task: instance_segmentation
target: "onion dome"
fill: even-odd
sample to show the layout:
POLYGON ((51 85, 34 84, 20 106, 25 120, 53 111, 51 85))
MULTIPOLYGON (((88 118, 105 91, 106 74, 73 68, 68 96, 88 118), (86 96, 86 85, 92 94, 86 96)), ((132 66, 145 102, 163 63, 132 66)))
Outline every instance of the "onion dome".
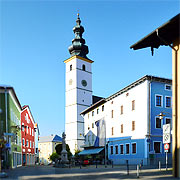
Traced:
POLYGON ((75 33, 75 37, 72 41, 72 45, 68 48, 71 55, 72 56, 77 55, 88 59, 86 55, 88 54, 89 50, 88 51, 88 46, 85 45, 85 41, 82 37, 82 35, 84 31, 84 27, 80 25, 81 23, 80 17, 79 16, 79 12, 78 15, 76 22, 76 26, 73 29, 74 35, 75 33))

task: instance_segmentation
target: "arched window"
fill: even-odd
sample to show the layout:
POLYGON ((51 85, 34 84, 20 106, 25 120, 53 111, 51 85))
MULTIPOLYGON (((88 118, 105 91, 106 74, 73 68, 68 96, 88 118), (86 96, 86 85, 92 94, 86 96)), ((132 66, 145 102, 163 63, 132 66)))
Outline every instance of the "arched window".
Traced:
POLYGON ((82 66, 82 70, 85 71, 86 71, 86 68, 84 64, 82 66))
POLYGON ((72 71, 72 63, 70 66, 70 71, 72 71))

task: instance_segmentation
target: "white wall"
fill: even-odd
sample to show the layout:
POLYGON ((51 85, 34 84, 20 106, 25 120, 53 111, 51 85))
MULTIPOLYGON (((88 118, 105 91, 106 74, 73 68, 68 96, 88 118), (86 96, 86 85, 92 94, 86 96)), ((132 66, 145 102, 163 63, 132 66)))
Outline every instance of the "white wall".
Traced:
POLYGON ((74 154, 75 149, 80 149, 80 146, 84 144, 84 120, 80 115, 81 112, 92 104, 92 78, 91 67, 91 63, 85 61, 77 58, 73 58, 68 62, 66 62, 66 101, 65 116, 66 122, 65 126, 66 140, 67 143, 70 147, 71 152, 74 154), (87 84, 87 86, 83 86, 82 84, 82 80, 86 80, 87 84), (86 68, 84 72, 82 69, 82 65, 84 64, 86 68), (72 65, 72 69, 70 72, 70 65, 72 65))
POLYGON ((85 134, 89 133, 88 127, 90 127, 90 129, 96 136, 97 134, 97 128, 95 124, 94 124, 94 128, 92 128, 92 123, 95 123, 98 120, 104 117, 106 122, 106 137, 108 138, 115 137, 119 137, 132 136, 132 139, 140 138, 144 138, 147 133, 147 122, 148 100, 147 102, 148 97, 147 84, 148 86, 147 79, 146 81, 132 88, 126 92, 112 99, 107 101, 104 105, 104 112, 102 112, 102 104, 99 108, 99 114, 97 114, 97 108, 93 110, 94 112, 94 116, 92 116, 92 112, 93 111, 89 112, 89 120, 88 117, 88 113, 84 115, 85 127, 85 134), (132 111, 132 101, 135 100, 135 110, 132 111), (132 129, 132 121, 135 121, 135 129, 133 132, 132 129), (123 106, 123 113, 121 116, 120 110, 122 104, 123 106), (123 133, 121 133, 121 124, 123 124, 123 133), (112 135, 112 126, 114 129, 114 135, 112 135), (111 112, 113 109, 113 115, 113 119, 111 116, 111 112))

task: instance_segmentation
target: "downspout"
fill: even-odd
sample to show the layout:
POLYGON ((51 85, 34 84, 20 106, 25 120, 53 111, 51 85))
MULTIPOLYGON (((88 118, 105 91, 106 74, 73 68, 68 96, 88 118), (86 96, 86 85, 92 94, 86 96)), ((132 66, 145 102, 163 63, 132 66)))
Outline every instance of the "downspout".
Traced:
POLYGON ((7 111, 7 91, 6 87, 4 87, 5 89, 5 114, 6 128, 6 133, 8 133, 8 124, 7 111))
POLYGON ((156 29, 156 33, 159 39, 167 45, 172 49, 175 51, 175 59, 174 64, 175 62, 174 75, 173 83, 174 85, 174 98, 173 96, 174 102, 173 102, 175 109, 172 111, 174 112, 173 117, 174 117, 173 126, 173 141, 174 143, 173 148, 174 152, 173 163, 173 174, 175 177, 179 177, 180 175, 178 171, 178 160, 179 162, 178 153, 178 146, 177 148, 178 142, 178 124, 177 118, 178 114, 178 102, 177 104, 178 98, 178 87, 177 83, 178 79, 178 69, 177 65, 178 59, 178 50, 179 48, 176 49, 165 40, 161 37, 159 36, 158 29, 156 29))
POLYGON ((148 113, 149 111, 148 118, 148 137, 150 140, 151 132, 151 89, 152 75, 151 78, 149 82, 148 83, 148 113))
POLYGON ((151 88, 152 76, 150 76, 150 80, 148 80, 148 90, 147 88, 148 92, 147 94, 148 96, 148 104, 147 104, 148 106, 147 111, 148 109, 147 122, 147 132, 146 139, 147 137, 146 142, 148 138, 148 141, 146 145, 147 151, 146 149, 147 155, 147 162, 149 165, 149 158, 150 146, 151 130, 151 88))

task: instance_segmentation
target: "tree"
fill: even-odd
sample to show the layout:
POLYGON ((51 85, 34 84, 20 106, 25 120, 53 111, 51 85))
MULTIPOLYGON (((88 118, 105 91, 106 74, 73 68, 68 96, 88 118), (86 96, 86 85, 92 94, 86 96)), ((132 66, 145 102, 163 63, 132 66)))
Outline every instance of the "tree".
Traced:
POLYGON ((82 151, 78 149, 76 149, 75 152, 75 157, 76 157, 80 156, 78 154, 82 151))
POLYGON ((53 155, 50 156, 50 160, 54 162, 57 160, 55 159, 59 159, 59 154, 55 152, 51 154, 53 155))
MULTIPOLYGON (((58 144, 55 148, 56 149, 56 153, 60 155, 61 155, 62 148, 62 144, 58 144)), ((72 153, 71 152, 68 144, 66 144, 66 149, 68 157, 69 160, 72 156, 72 153)))

